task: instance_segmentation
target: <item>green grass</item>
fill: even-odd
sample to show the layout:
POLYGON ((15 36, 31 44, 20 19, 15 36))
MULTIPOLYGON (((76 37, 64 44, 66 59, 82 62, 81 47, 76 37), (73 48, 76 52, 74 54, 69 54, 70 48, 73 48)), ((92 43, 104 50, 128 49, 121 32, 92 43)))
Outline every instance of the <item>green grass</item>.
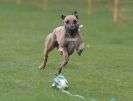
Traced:
MULTIPOLYGON (((62 25, 62 22, 60 18, 62 11, 54 10, 44 11, 40 8, 30 5, 25 4, 18 6, 13 2, 7 0, 0 1, 0 101, 80 101, 82 100, 77 98, 68 96, 58 91, 51 89, 50 86, 54 77, 56 70, 55 68, 57 67, 60 60, 60 57, 57 50, 54 50, 50 55, 47 68, 43 71, 36 69, 42 60, 42 56, 44 40, 45 36, 50 32, 57 26, 62 25)), ((129 22, 123 22, 113 23, 111 19, 111 13, 105 10, 106 11, 98 12, 92 16, 88 16, 84 11, 79 12, 80 23, 84 25, 84 27, 82 30, 83 36, 85 43, 85 50, 80 58, 75 52, 72 56, 69 63, 63 71, 63 73, 69 81, 70 92, 77 94, 83 95, 86 99, 86 101, 111 101, 112 98, 114 98, 118 101, 133 101, 133 63, 132 65, 133 59, 133 33, 132 35, 133 29, 132 30, 133 23, 129 22), (87 45, 91 45, 88 49, 87 45)), ((68 14, 67 8, 64 13, 68 14)))

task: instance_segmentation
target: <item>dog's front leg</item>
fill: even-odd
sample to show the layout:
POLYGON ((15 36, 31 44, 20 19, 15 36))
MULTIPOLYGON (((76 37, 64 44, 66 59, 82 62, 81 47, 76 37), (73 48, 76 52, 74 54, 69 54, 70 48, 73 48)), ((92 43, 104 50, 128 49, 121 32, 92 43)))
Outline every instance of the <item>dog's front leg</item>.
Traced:
POLYGON ((66 48, 62 47, 64 48, 60 47, 59 50, 60 54, 62 55, 63 59, 59 66, 58 73, 59 74, 60 74, 64 66, 68 63, 69 59, 69 56, 66 48))
POLYGON ((76 39, 75 44, 78 55, 82 55, 81 54, 84 48, 84 42, 83 42, 80 34, 79 34, 76 36, 77 40, 76 39))
POLYGON ((84 43, 82 43, 84 42, 80 43, 78 48, 77 51, 78 55, 80 56, 84 48, 84 43))

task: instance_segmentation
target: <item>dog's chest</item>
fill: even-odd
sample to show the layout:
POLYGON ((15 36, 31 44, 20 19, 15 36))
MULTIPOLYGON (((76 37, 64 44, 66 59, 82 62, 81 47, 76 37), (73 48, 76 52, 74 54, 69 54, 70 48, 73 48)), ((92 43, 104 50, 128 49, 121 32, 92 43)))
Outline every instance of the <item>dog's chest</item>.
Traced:
POLYGON ((66 41, 66 45, 65 45, 67 49, 69 55, 70 55, 74 52, 75 46, 75 42, 74 38, 67 38, 66 41))

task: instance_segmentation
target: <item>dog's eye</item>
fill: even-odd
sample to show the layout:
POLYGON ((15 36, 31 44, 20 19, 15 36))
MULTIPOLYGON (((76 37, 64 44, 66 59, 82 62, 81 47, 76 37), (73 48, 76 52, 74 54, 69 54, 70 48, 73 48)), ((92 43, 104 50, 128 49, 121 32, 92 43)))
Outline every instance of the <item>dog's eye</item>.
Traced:
POLYGON ((76 20, 73 21, 75 25, 77 22, 76 20))
POLYGON ((67 19, 66 24, 69 24, 69 20, 68 21, 67 19))

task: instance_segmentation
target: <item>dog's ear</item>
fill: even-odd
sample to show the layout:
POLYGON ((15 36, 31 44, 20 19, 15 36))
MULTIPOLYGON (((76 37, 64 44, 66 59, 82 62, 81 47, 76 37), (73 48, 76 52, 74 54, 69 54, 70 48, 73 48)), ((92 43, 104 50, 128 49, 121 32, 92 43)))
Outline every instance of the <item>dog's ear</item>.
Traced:
POLYGON ((76 10, 72 12, 72 16, 73 14, 78 20, 78 12, 76 10))
POLYGON ((61 18, 63 20, 64 20, 66 16, 65 17, 62 13, 61 18))

